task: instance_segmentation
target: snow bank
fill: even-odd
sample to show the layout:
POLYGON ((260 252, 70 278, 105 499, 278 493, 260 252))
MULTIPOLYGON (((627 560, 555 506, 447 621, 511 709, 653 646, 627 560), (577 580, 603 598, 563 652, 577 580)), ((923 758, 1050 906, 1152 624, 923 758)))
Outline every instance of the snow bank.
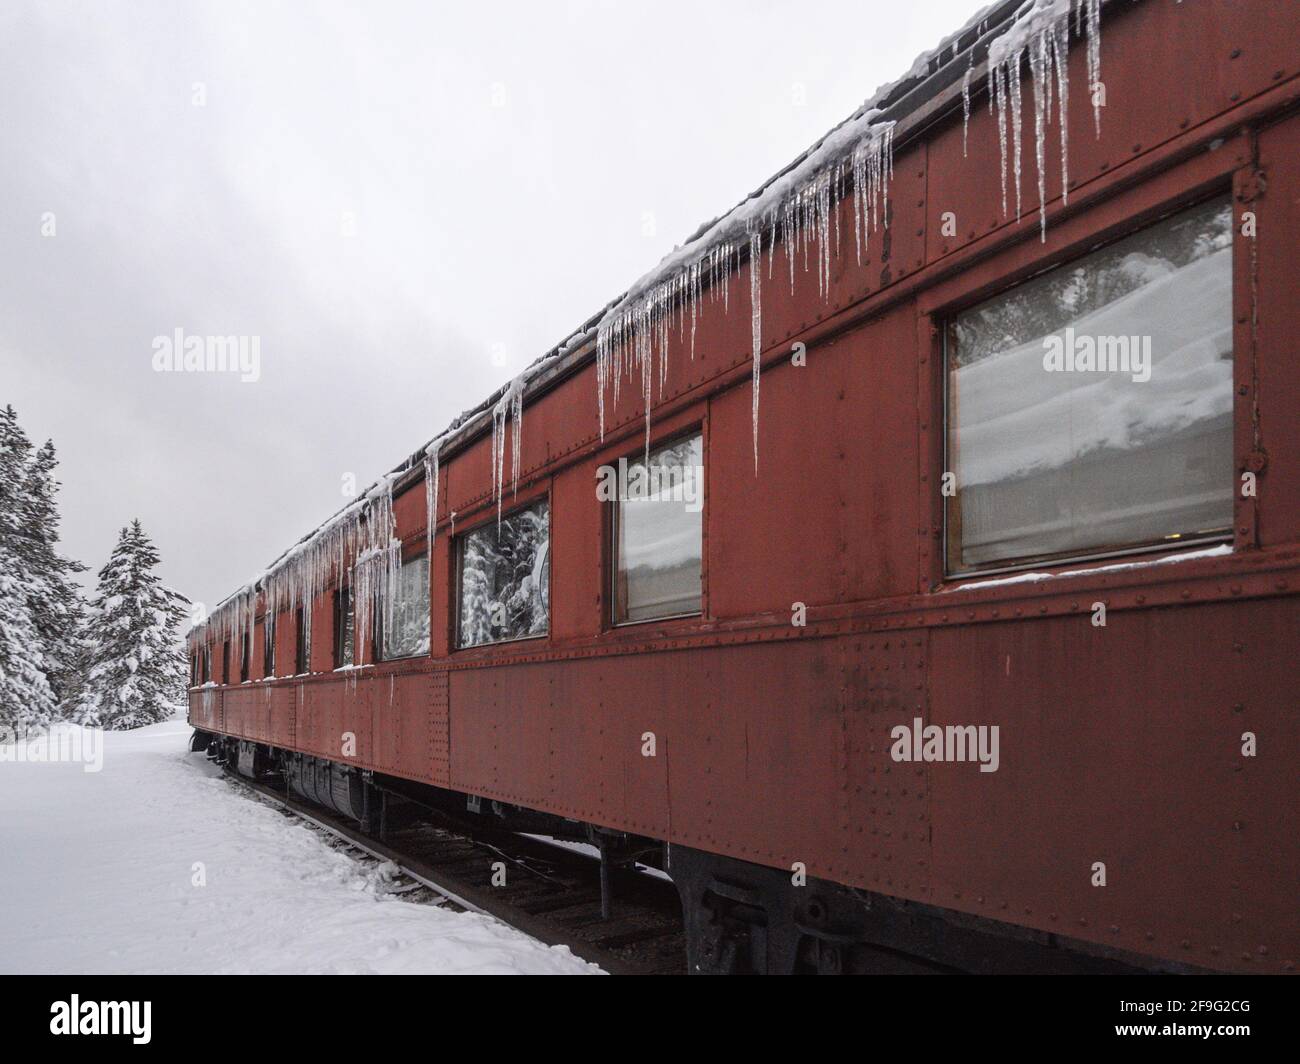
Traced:
POLYGON ((103 771, 85 772, 80 762, 0 763, 0 806, 6 813, 0 870, 0 971, 11 973, 135 974, 140 973, 590 973, 600 971, 560 947, 548 947, 488 917, 402 901, 386 893, 393 867, 333 850, 320 833, 243 794, 200 755, 186 753, 190 729, 179 721, 121 733, 104 733, 103 771), (207 885, 194 885, 201 864, 207 885))

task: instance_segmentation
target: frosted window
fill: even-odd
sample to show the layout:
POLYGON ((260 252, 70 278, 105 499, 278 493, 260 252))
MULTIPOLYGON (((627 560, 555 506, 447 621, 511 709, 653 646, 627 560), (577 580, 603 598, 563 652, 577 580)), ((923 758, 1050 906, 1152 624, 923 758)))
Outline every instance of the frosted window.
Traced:
POLYGON ((620 462, 615 518, 614 621, 619 624, 701 612, 702 515, 704 479, 702 437, 697 435, 651 452, 647 463, 644 457, 620 462))
POLYGON ((462 647, 546 635, 549 627, 549 502, 543 501, 503 517, 460 537, 460 593, 458 645, 462 647))
POLYGON ((1052 270, 955 317, 948 325, 948 469, 956 473, 956 495, 948 500, 949 569, 958 571, 1022 561, 1159 545, 1223 535, 1233 518, 1231 209, 1226 201, 1215 201, 1178 214, 1068 265, 1052 270))
POLYGON ((428 654, 430 642, 429 566, 427 556, 422 555, 402 564, 398 574, 397 586, 392 593, 391 615, 382 618, 382 657, 387 660, 428 654))

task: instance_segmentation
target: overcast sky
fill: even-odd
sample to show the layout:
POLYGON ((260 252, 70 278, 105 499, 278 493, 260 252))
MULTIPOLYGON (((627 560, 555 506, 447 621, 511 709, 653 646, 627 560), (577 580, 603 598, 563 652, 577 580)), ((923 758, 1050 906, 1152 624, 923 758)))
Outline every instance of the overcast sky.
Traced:
POLYGON ((974 13, 979 0, 593 3, 278 3, 5 1, 0 12, 0 403, 12 403, 36 443, 52 436, 61 457, 64 551, 99 569, 123 524, 139 516, 162 552, 164 580, 211 606, 340 506, 345 473, 366 485, 602 307, 704 222, 733 205, 974 13), (153 371, 153 340, 181 328, 189 335, 259 336, 262 378, 153 371))

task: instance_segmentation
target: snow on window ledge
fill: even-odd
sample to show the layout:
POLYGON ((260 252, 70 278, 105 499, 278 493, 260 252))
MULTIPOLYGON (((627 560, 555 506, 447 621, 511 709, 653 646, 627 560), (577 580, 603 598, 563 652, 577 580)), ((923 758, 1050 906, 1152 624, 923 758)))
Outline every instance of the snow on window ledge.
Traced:
POLYGON ((1179 553, 1138 561, 1052 572, 1028 572, 981 580, 971 580, 942 589, 941 593, 947 593, 1026 583, 1035 583, 1069 577, 1102 574, 1141 569, 1206 558, 1227 556, 1233 553, 1231 545, 1226 543, 1210 548, 1179 553))

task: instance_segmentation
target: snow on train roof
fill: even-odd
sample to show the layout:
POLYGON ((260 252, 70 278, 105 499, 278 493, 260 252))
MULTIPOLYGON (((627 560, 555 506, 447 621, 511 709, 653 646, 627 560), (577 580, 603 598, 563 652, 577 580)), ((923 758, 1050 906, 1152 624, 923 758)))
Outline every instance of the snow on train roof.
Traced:
MULTIPOLYGON (((793 290, 795 250, 816 245, 819 294, 826 296, 832 253, 832 207, 852 192, 855 206, 854 247, 859 260, 873 230, 885 227, 895 125, 920 103, 913 98, 942 72, 952 71, 959 56, 968 60, 961 86, 964 121, 969 122, 971 86, 978 51, 986 58, 988 100, 998 119, 1004 216, 1008 210, 1008 170, 1014 174, 1016 218, 1021 214, 1021 63, 1027 59, 1032 84, 1040 213, 1045 220, 1043 143, 1055 96, 1061 129, 1063 175, 1068 165, 1065 121, 1069 82, 1066 60, 1072 22, 1076 38, 1086 38, 1088 89, 1100 79, 1100 0, 1005 0, 984 7, 932 49, 920 54, 901 77, 879 87, 856 111, 732 209, 706 224, 556 347, 548 351, 482 403, 461 413, 442 433, 278 557, 253 580, 215 606, 209 619, 235 640, 253 625, 258 590, 278 609, 310 600, 354 558, 361 569, 382 559, 382 571, 362 581, 386 610, 387 588, 394 573, 392 498, 394 483, 421 467, 425 481, 429 541, 433 541, 439 458, 452 444, 476 435, 490 422, 494 495, 499 509, 504 490, 505 423, 510 422, 513 478, 517 481, 525 393, 546 371, 560 368, 596 340, 597 396, 603 438, 606 390, 611 390, 616 404, 624 377, 640 380, 648 436, 652 381, 665 370, 669 322, 691 322, 691 339, 702 293, 725 284, 747 258, 758 260, 766 236, 771 259, 782 242, 793 290)), ((761 316, 759 273, 751 270, 754 454, 757 474, 761 316)))

